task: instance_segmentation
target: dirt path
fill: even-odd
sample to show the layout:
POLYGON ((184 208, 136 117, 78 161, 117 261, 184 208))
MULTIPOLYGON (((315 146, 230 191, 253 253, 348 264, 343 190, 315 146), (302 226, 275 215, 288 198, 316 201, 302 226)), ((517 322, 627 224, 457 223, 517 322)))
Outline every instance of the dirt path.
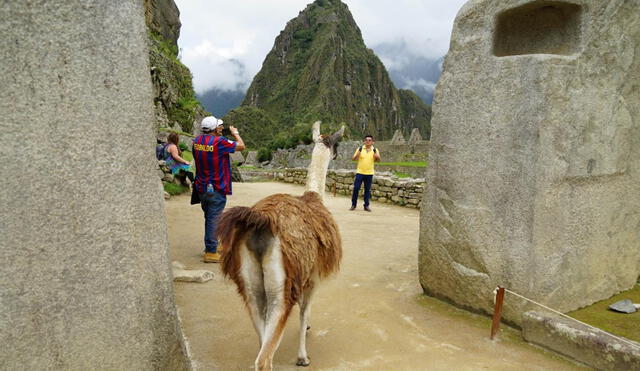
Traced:
MULTIPOLYGON (((347 211, 350 203, 346 197, 326 194, 325 203, 338 222, 343 239, 344 255, 341 272, 320 288, 313 303, 307 347, 312 364, 306 370, 568 370, 580 367, 520 341, 519 332, 503 328, 497 341, 488 340, 490 319, 471 314, 422 295, 417 276, 417 254, 419 214, 417 210, 373 203, 371 214, 361 210, 347 211)), ((187 195, 173 198, 166 203, 172 261, 176 260, 186 265, 187 269, 207 269, 215 272, 217 278, 206 283, 175 283, 176 299, 192 356, 199 370, 251 370, 258 348, 258 339, 233 283, 222 278, 217 264, 204 264, 199 261, 203 243, 203 216, 199 206, 189 206, 187 195)), ((278 183, 234 183, 234 193, 226 206, 250 205, 263 197, 275 193, 301 194, 304 189, 300 186, 278 183)), ((297 351, 298 312, 296 307, 290 318, 283 340, 274 360, 274 368, 281 370, 304 370, 295 366, 297 351)))

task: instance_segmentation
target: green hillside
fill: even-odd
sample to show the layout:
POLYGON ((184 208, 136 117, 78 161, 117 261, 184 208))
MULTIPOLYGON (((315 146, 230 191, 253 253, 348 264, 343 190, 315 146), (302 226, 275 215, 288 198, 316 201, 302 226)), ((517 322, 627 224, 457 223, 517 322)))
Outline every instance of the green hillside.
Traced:
POLYGON ((346 123, 349 137, 358 138, 367 133, 373 134, 379 140, 390 139, 397 128, 407 137, 413 128, 418 128, 424 138, 429 138, 431 109, 412 92, 395 88, 384 66, 376 55, 365 46, 361 33, 347 6, 339 0, 316 0, 289 22, 277 38, 272 49, 266 57, 262 67, 249 88, 241 106, 226 115, 224 120, 239 127, 251 146, 271 140, 280 134, 289 132, 296 126, 307 125, 316 120, 333 123, 346 123), (249 132, 257 129, 254 123, 249 123, 246 119, 253 116, 260 117, 260 127, 269 134, 249 132))

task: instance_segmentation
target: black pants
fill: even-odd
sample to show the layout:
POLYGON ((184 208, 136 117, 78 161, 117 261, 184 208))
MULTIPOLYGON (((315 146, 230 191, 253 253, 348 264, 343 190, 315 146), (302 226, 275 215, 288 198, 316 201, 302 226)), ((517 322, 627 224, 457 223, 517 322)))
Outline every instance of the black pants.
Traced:
POLYGON ((181 170, 177 173, 180 175, 183 175, 187 177, 190 181, 192 184, 194 181, 194 174, 192 172, 183 170, 181 170))

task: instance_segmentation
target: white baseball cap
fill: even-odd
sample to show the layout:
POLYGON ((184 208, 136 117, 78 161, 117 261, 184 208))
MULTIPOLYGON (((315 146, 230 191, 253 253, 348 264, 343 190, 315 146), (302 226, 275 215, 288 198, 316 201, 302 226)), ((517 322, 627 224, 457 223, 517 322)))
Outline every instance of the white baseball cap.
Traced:
POLYGON ((201 123, 201 127, 203 131, 211 131, 215 130, 218 126, 223 125, 223 120, 215 118, 214 116, 208 116, 204 118, 203 119, 201 123))

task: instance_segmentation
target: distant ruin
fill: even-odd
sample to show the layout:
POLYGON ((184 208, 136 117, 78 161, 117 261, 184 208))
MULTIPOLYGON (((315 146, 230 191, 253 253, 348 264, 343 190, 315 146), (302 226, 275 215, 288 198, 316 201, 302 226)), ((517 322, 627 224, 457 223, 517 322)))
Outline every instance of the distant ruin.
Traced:
MULTIPOLYGON (((435 92, 429 167, 422 209, 419 264, 421 283, 426 293, 478 311, 492 312, 494 287, 500 285, 564 312, 580 308, 634 286, 640 273, 640 35, 637 1, 614 0, 518 1, 479 0, 469 2, 458 12, 442 76, 435 92)), ((530 307, 519 300, 507 301, 504 316, 511 321, 520 324, 522 312, 530 307)))
MULTIPOLYGON (((401 133, 397 132, 395 136, 400 135, 401 145, 393 141, 376 141, 373 146, 380 150, 383 162, 404 162, 427 161, 429 154, 429 149, 430 145, 428 140, 417 140, 406 142, 401 133)), ((269 166, 277 168, 306 168, 310 160, 312 145, 298 145, 297 147, 289 149, 280 149, 273 153, 273 157, 269 166)), ((338 157, 330 165, 330 169, 351 169, 355 168, 355 162, 351 161, 351 158, 357 148, 363 144, 362 141, 356 141, 353 140, 340 142, 338 149, 338 157)), ((416 134, 412 138, 419 138, 416 134)), ((421 173, 419 177, 425 177, 421 173)))

